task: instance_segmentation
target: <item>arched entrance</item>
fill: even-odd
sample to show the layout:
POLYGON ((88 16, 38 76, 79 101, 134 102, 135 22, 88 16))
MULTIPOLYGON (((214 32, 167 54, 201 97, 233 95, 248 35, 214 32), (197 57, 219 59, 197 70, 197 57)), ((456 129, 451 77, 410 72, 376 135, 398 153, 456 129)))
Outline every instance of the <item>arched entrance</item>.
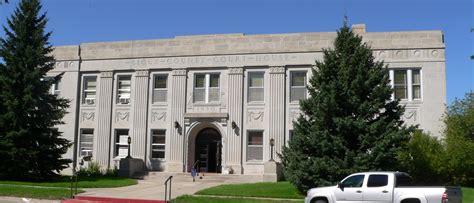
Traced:
POLYGON ((198 133, 196 137, 195 146, 195 161, 197 161, 197 167, 199 172, 212 172, 221 173, 221 164, 222 146, 221 142, 222 138, 219 132, 212 128, 205 128, 198 133))

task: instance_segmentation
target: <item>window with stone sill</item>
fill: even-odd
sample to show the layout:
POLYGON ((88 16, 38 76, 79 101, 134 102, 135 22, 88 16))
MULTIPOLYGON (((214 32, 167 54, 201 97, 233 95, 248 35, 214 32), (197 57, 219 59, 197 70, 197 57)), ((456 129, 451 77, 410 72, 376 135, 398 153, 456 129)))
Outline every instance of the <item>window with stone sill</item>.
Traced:
POLYGON ((248 77, 248 102, 263 102, 264 100, 264 72, 249 72, 248 77))
POLYGON ((166 74, 159 74, 154 76, 154 80, 153 97, 153 103, 164 102, 168 101, 167 100, 167 89, 168 75, 166 74))
POLYGON ((259 162, 263 161, 263 131, 248 131, 247 146, 247 161, 254 162, 259 162))
POLYGON ((293 71, 291 72, 290 73, 290 102, 298 102, 299 100, 306 99, 307 95, 306 83, 307 83, 306 75, 306 71, 293 71))
POLYGON ((115 156, 118 157, 126 157, 128 154, 128 143, 129 129, 116 129, 115 132, 115 156))
POLYGON ((82 99, 83 97, 82 103, 86 105, 94 105, 96 101, 96 99, 97 77, 95 76, 85 76, 83 79, 83 94, 82 99))
POLYGON ((195 74, 194 89, 193 94, 194 102, 199 103, 207 103, 218 102, 220 99, 220 75, 217 73, 208 73, 206 74, 195 74))
POLYGON ((406 100, 408 101, 417 100, 421 100, 422 95, 421 76, 421 69, 399 69, 397 70, 391 70, 389 71, 394 91, 393 96, 394 99, 406 100))
POLYGON ((117 103, 122 104, 129 104, 131 101, 131 76, 129 75, 120 75, 122 76, 118 76, 117 91, 117 103))
POLYGON ((156 159, 164 159, 165 157, 165 150, 166 130, 160 130, 152 130, 151 144, 151 158, 156 159))
POLYGON ((79 153, 81 157, 92 157, 93 151, 94 130, 95 129, 82 129, 80 130, 80 134, 79 147, 80 151, 79 153))

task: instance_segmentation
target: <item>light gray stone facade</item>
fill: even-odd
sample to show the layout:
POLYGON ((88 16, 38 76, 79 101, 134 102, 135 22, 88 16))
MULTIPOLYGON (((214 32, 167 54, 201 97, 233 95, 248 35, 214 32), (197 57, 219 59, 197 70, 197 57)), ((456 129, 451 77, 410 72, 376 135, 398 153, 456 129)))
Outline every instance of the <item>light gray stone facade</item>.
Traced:
MULTIPOLYGON (((145 170, 176 172, 189 171, 197 160, 201 160, 199 166, 201 170, 224 173, 249 174, 263 174, 265 163, 272 157, 277 161, 282 148, 290 139, 293 121, 300 114, 297 98, 307 97, 307 93, 302 89, 301 82, 307 83, 316 60, 322 60, 322 49, 331 47, 336 35, 336 32, 304 33, 256 35, 232 34, 192 36, 181 36, 169 39, 115 42, 86 43, 76 46, 55 46, 56 67, 49 75, 65 73, 59 86, 60 96, 71 100, 70 112, 64 117, 65 124, 58 127, 65 137, 76 143, 65 157, 78 160, 90 155, 105 168, 118 167, 118 161, 127 151, 127 136, 131 137, 131 156, 144 160, 145 170), (271 156, 270 138, 274 140, 274 150, 271 156)), ((441 119, 445 109, 446 97, 445 62, 445 47, 442 31, 384 32, 365 32, 365 26, 357 25, 354 30, 372 47, 375 58, 383 61, 389 66, 392 85, 400 87, 401 103, 407 106, 403 119, 410 124, 416 124, 434 136, 440 136, 443 126, 441 119)))

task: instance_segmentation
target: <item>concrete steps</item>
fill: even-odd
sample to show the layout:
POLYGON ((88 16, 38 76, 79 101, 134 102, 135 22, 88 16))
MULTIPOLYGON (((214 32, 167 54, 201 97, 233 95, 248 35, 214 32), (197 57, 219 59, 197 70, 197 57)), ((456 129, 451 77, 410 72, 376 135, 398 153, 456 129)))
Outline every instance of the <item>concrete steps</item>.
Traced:
MULTIPOLYGON (((204 173, 199 173, 195 178, 196 181, 203 182, 207 182, 238 183, 261 182, 263 181, 263 175, 252 175, 230 174, 204 173)), ((160 180, 164 182, 169 176, 173 176, 173 182, 178 181, 186 182, 188 181, 192 182, 193 179, 190 173, 179 173, 157 172, 143 172, 139 173, 135 173, 134 178, 146 180, 153 180, 160 181, 160 180)))

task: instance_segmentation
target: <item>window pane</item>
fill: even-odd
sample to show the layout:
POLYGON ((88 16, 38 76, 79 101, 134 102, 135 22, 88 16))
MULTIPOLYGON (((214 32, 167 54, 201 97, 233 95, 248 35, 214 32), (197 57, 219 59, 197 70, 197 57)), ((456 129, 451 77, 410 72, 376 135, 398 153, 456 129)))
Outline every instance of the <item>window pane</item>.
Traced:
POLYGON ((367 187, 377 187, 386 186, 388 183, 388 176, 386 175, 370 175, 368 180, 367 187))
POLYGON ((249 132, 248 135, 248 144, 251 145, 262 145, 263 143, 263 132, 259 131, 261 132, 249 132))
POLYGON ((80 156, 92 156, 93 148, 93 138, 94 140, 93 133, 93 129, 83 129, 81 130, 80 139, 80 156))
POLYGON ((290 91, 290 101, 298 101, 304 99, 306 99, 306 87, 292 87, 290 91))
POLYGON ((263 147, 261 146, 248 146, 247 151, 247 160, 250 161, 259 161, 263 160, 263 147))
POLYGON ((118 88, 122 90, 126 90, 130 91, 131 83, 131 76, 121 76, 119 77, 118 88))
POLYGON ((291 86, 295 86, 304 87, 306 82, 306 72, 294 72, 290 75, 292 76, 291 81, 291 86))
POLYGON ((395 86, 395 99, 406 99, 407 97, 407 92, 406 87, 402 86, 395 86))
POLYGON ((264 101, 264 89, 262 88, 249 88, 248 92, 249 96, 249 98, 248 98, 250 102, 257 101, 264 101))
POLYGON ((220 94, 219 88, 210 88, 209 91, 209 101, 219 101, 220 96, 219 92, 220 94))
POLYGON ((405 70, 395 70, 394 73, 394 84, 397 85, 406 85, 407 81, 407 75, 405 70))
POLYGON ((210 74, 210 87, 219 87, 219 74, 210 74))
POLYGON ((194 101, 197 102, 204 102, 205 100, 205 89, 195 89, 194 92, 194 101))
POLYGON ((167 91, 166 89, 162 90, 164 89, 158 89, 153 91, 153 102, 166 102, 167 100, 167 91))
POLYGON ((419 85, 414 85, 413 88, 413 98, 416 99, 420 99, 421 97, 421 89, 419 85))
POLYGON ((96 88, 96 78, 94 77, 87 77, 86 80, 85 89, 88 90, 95 90, 96 88))
POLYGON ((412 83, 415 84, 419 84, 421 83, 420 76, 420 70, 412 70, 412 83))
POLYGON ((196 79, 195 82, 195 87, 200 87, 204 88, 205 86, 205 75, 199 74, 200 75, 196 75, 195 78, 196 79))
POLYGON ((152 151, 152 158, 164 158, 165 152, 163 151, 152 151))
POLYGON ((155 83, 154 88, 167 88, 167 75, 156 75, 155 78, 155 83))
POLYGON ((362 187, 364 178, 364 175, 357 175, 350 177, 343 181, 342 183, 344 187, 362 187))
POLYGON ((249 73, 249 87, 263 87, 264 85, 264 73, 249 73))

